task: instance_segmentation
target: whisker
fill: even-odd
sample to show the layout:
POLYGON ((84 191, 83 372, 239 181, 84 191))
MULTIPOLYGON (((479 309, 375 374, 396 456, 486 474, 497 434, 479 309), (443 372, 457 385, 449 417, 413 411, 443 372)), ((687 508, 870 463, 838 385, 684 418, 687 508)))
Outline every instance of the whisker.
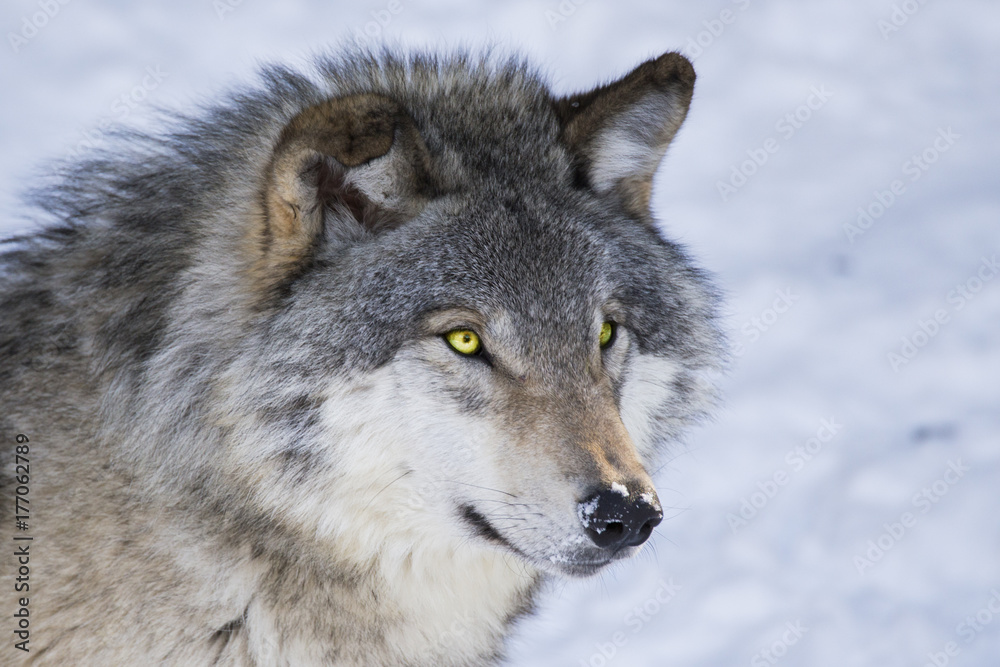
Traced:
POLYGON ((450 483, 460 484, 480 489, 494 492, 503 494, 509 496, 513 498, 519 497, 515 494, 504 491, 497 489, 482 486, 456 480, 441 480, 443 481, 452 482, 450 483))
POLYGON ((377 497, 391 486, 400 480, 404 477, 412 473, 414 470, 407 470, 387 484, 374 495, 365 506, 363 509, 367 509, 375 500, 377 497))

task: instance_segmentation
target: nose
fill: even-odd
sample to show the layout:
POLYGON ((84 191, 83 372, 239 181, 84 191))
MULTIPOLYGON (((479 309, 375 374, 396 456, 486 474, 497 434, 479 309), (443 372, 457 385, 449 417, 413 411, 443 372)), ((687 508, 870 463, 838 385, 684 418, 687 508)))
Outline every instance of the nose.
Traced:
POLYGON ((643 493, 636 495, 630 495, 628 489, 622 485, 617 483, 608 488, 600 490, 578 504, 578 515, 586 533, 597 546, 605 549, 616 550, 626 547, 637 546, 645 542, 653 530, 662 520, 662 511, 655 493, 643 493))

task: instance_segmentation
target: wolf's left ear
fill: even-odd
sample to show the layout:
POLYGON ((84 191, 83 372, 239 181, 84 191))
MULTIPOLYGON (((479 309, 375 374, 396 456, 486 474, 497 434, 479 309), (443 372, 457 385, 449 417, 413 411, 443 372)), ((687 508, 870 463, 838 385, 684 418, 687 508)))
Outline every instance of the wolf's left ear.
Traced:
POLYGON ((591 91, 555 100, 555 110, 562 127, 561 137, 574 159, 578 183, 602 193, 618 190, 628 211, 642 218, 648 218, 652 178, 667 148, 686 116, 693 93, 695 73, 691 63, 679 53, 667 53, 641 65, 619 80, 591 91))

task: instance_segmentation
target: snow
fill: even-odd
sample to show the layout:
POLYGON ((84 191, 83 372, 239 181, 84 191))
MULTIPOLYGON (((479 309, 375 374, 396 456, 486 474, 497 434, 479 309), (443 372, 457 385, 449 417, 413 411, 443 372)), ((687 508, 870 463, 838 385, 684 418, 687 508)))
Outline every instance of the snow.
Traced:
POLYGON ((694 58, 699 78, 691 112, 657 176, 653 204, 667 234, 684 242, 727 293, 726 319, 734 346, 734 365, 724 382, 726 403, 713 422, 694 430, 655 477, 667 516, 641 555, 594 579, 556 581, 510 643, 509 666, 712 666, 789 664, 814 666, 987 665, 1000 656, 1000 408, 1000 282, 993 267, 1000 250, 999 128, 1000 5, 992 1, 856 0, 797 3, 790 0, 691 3, 587 0, 513 1, 237 2, 219 17, 220 0, 169 3, 68 2, 14 52, 9 39, 42 11, 37 0, 10 0, 0 10, 6 45, 0 52, 0 82, 5 100, 0 127, 0 232, 24 230, 16 195, 50 159, 65 156, 110 119, 140 123, 151 105, 183 106, 250 76, 257 60, 301 61, 312 51, 365 30, 408 45, 498 44, 530 53, 561 91, 576 91, 621 74, 645 58, 678 47, 694 58))
POLYGON ((610 487, 612 491, 627 498, 629 495, 629 491, 627 487, 621 484, 613 481, 610 487))
POLYGON ((642 493, 639 497, 641 501, 653 507, 658 510, 661 510, 660 504, 657 498, 654 494, 650 493, 642 493))
MULTIPOLYGON (((579 503, 577 510, 579 519, 584 528, 590 528, 592 516, 596 512, 599 501, 599 496, 594 496, 588 501, 579 503)), ((598 533, 603 532, 605 526, 599 525, 594 528, 598 533)))

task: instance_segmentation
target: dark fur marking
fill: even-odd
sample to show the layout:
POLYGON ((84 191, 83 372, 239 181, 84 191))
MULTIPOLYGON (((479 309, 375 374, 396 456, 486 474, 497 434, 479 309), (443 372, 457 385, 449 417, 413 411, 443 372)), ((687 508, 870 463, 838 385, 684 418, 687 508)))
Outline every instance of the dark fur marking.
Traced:
POLYGON ((582 159, 574 158, 572 162, 572 187, 577 190, 592 190, 592 184, 589 177, 587 167, 582 159))
POLYGON ((249 607, 246 608, 241 616, 228 622, 212 634, 209 639, 209 644, 214 645, 218 643, 218 647, 216 656, 212 663, 214 665, 219 663, 227 647, 235 634, 244 628, 249 607))
POLYGON ((261 414, 265 419, 282 423, 296 429, 306 430, 316 426, 319 418, 318 411, 323 402, 306 394, 302 394, 284 404, 267 406, 261 409, 261 414))
POLYGON ((313 452, 308 450, 293 446, 285 449, 279 454, 282 473, 294 475, 295 481, 299 483, 305 482, 310 473, 321 464, 322 460, 320 456, 313 452))
POLYGON ((461 517, 468 525, 474 529, 477 535, 489 541, 504 547, 516 553, 521 554, 521 552, 495 529, 483 515, 470 505, 464 505, 460 507, 461 517))

